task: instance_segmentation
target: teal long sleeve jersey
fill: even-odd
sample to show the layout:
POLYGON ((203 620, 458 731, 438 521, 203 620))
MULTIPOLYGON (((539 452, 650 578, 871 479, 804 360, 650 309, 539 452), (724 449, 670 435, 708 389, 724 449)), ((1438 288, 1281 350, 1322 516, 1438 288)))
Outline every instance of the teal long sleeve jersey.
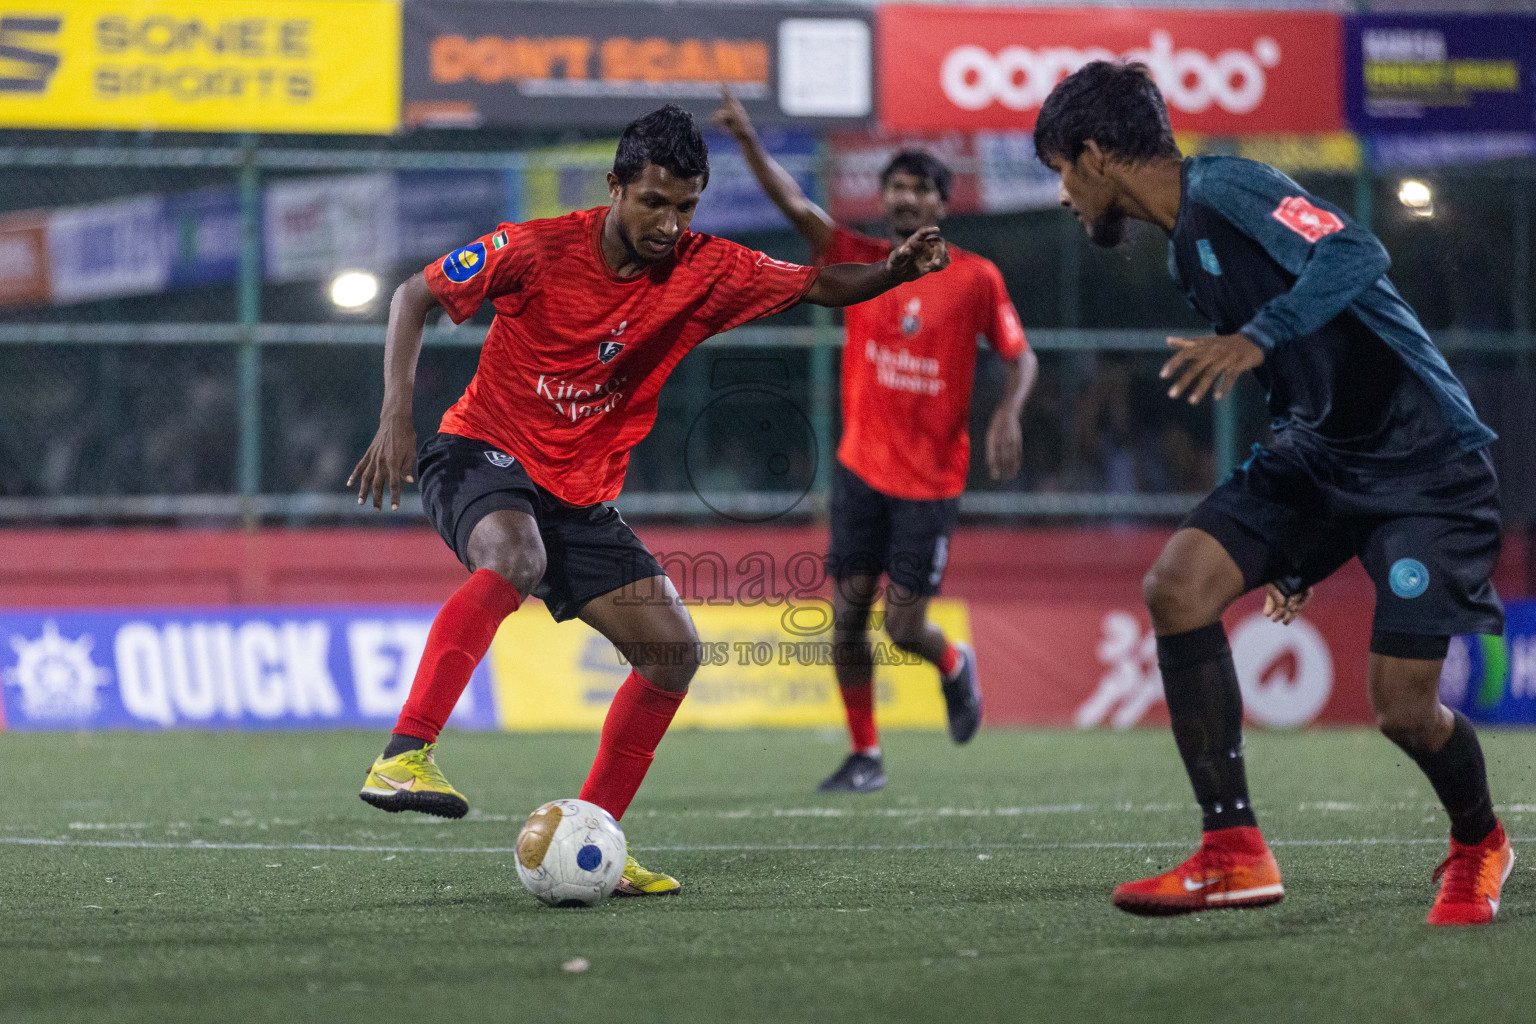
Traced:
POLYGON ((1222 334, 1241 333, 1265 351, 1265 363, 1254 372, 1268 391, 1276 448, 1351 474, 1392 475, 1428 468, 1484 447, 1497 436, 1478 419, 1464 388, 1386 274, 1391 260, 1378 239, 1335 206, 1308 193, 1290 178, 1265 164, 1230 156, 1187 158, 1182 165, 1180 206, 1170 238, 1169 272, 1193 306, 1222 334))

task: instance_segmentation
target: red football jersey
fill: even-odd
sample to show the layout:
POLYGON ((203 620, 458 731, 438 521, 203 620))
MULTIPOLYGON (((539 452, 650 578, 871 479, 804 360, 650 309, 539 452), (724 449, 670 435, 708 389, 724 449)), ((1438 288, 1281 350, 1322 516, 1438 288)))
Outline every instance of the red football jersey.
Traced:
MULTIPOLYGON (((918 500, 951 499, 964 491, 970 452, 968 418, 978 337, 984 337, 1003 359, 1012 361, 1027 349, 1026 337, 997 267, 987 259, 949 245, 952 262, 947 269, 901 285, 872 300, 846 309, 842 378, 843 431, 837 459, 870 486, 893 497, 918 500)), ((888 257, 892 244, 839 227, 820 263, 874 262, 888 257)))
POLYGON ((462 398, 443 417, 440 430, 492 443, 521 461, 532 480, 568 504, 585 505, 613 499, 620 493, 631 449, 649 432, 656 418, 658 394, 670 371, 689 350, 710 336, 789 308, 804 297, 819 275, 816 269, 778 261, 726 240, 691 232, 680 238, 672 257, 629 279, 612 273, 598 247, 607 207, 603 207, 516 225, 507 223, 425 268, 430 290, 456 324, 465 321, 489 299, 497 312, 483 346, 477 371, 462 398))

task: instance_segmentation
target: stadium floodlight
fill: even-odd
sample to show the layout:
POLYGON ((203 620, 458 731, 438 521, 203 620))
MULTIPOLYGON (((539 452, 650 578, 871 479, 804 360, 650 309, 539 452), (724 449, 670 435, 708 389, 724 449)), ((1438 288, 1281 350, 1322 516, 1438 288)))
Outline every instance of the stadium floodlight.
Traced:
POLYGON ((1413 216, 1425 218, 1432 217, 1434 213, 1433 202, 1433 193, 1427 184, 1416 179, 1406 179, 1401 182, 1397 195, 1398 200, 1413 216))
POLYGON ((331 301, 340 309, 353 312, 363 310, 378 296, 380 288, 379 281, 375 274, 364 271, 350 270, 339 273, 332 279, 329 290, 331 301))

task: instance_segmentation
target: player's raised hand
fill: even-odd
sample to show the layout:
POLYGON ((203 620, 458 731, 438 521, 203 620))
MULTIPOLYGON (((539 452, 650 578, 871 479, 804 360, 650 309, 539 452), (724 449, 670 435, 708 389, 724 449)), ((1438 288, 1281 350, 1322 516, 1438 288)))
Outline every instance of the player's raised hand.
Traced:
POLYGON ((1279 624, 1288 625, 1296 619, 1302 609, 1313 595, 1313 588, 1309 587, 1302 591, 1288 596, 1273 584, 1266 584, 1265 591, 1264 616, 1279 624))
POLYGON ((739 141, 752 138, 755 134, 755 130, 744 106, 734 95, 726 84, 722 83, 720 87, 722 105, 711 117, 712 122, 739 141))
POLYGON ((410 414, 383 417, 374 439, 348 479, 347 486, 358 486, 358 503, 363 504, 371 494, 374 508, 381 511, 384 491, 389 490, 391 510, 398 510, 403 482, 413 482, 416 462, 416 437, 410 414))
POLYGON ((1175 399, 1187 395, 1188 404, 1195 405, 1210 391, 1214 401, 1226 397, 1242 372, 1261 366, 1265 358, 1263 349, 1241 334, 1200 336, 1196 338, 1168 337, 1166 342, 1175 352, 1160 370, 1160 379, 1176 379, 1167 394, 1175 399))
POLYGON ((1022 432, 1018 417, 1000 409, 991 419, 986 436, 986 457, 990 478, 995 481, 1011 480, 1019 473, 1022 461, 1022 432))
POLYGON ((887 268, 890 274, 899 281, 913 281, 927 274, 941 270, 949 265, 950 259, 945 242, 937 226, 927 226, 916 231, 899 247, 892 251, 887 260, 887 268))

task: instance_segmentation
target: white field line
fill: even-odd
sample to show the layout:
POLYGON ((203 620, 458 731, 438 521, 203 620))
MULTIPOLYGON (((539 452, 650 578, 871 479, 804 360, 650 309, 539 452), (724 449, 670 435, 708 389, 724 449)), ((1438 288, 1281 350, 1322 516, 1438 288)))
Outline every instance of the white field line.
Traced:
MULTIPOLYGON (((635 846, 643 852, 890 852, 1014 850, 1028 852, 1074 850, 1134 850, 1158 848, 1189 848, 1191 840, 1173 841, 1107 842, 987 843, 953 844, 935 843, 881 844, 706 844, 635 846)), ((104 841, 23 837, 0 837, 0 845, 43 847, 221 851, 462 854, 514 854, 516 847, 442 847, 296 843, 273 843, 104 841)), ((1335 847, 1445 845, 1445 838, 1359 838, 1270 840, 1270 847, 1335 847)), ((1536 837, 1521 838, 1511 842, 1536 842, 1536 837)))
MULTIPOLYGON (((734 820, 871 818, 880 819, 904 819, 999 818, 1087 814, 1094 815, 1197 814, 1198 806, 1192 803, 1104 804, 1085 803, 988 807, 875 808, 862 810, 839 807, 772 807, 719 810, 649 810, 633 816, 649 819, 693 819, 734 820)), ((1277 808, 1270 813, 1439 812, 1438 802, 1363 803, 1319 801, 1303 802, 1283 811, 1277 808)), ((234 816, 221 818, 216 824, 226 827, 264 829, 269 826, 307 826, 309 819, 262 818, 237 811, 234 816)), ((72 821, 65 826, 72 831, 124 831, 156 828, 157 824, 138 822, 125 823, 72 821)), ((523 817, 472 809, 461 823, 522 823, 523 817)), ((1536 803, 1514 803, 1495 806, 1498 812, 1508 815, 1536 813, 1536 803)), ((399 824, 418 827, 442 827, 441 820, 421 816, 399 824)), ((190 829, 190 822, 166 823, 168 829, 190 829)), ((0 826, 7 831, 19 831, 26 826, 0 826)))

